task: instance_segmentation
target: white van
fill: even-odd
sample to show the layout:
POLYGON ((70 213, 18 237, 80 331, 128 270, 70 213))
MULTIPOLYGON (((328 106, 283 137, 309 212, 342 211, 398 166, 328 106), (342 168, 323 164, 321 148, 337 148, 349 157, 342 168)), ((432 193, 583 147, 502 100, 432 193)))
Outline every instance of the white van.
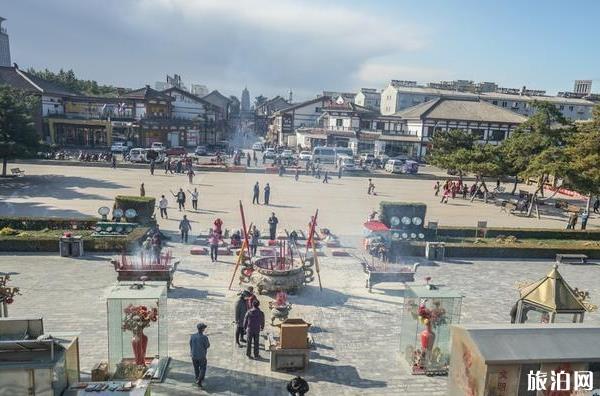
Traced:
POLYGON ((336 153, 335 148, 329 147, 315 147, 313 151, 312 160, 316 162, 325 163, 334 163, 336 159, 336 153))
POLYGON ((144 162, 146 161, 145 154, 146 149, 140 148, 134 148, 129 151, 129 158, 130 162, 144 162))
POLYGON ((161 150, 165 150, 165 147, 163 143, 161 142, 153 142, 150 148, 154 150, 160 151, 161 150))
POLYGON ((357 169, 356 166, 354 159, 351 157, 343 155, 338 155, 338 160, 340 161, 340 165, 344 171, 353 171, 357 169))
POLYGON ((336 147, 335 149, 336 153, 336 157, 339 158, 344 156, 349 157, 354 157, 354 153, 352 149, 351 148, 343 147, 336 147))
POLYGON ((386 162, 385 167, 384 169, 388 172, 393 173, 402 173, 403 169, 404 161, 395 159, 391 159, 386 162))

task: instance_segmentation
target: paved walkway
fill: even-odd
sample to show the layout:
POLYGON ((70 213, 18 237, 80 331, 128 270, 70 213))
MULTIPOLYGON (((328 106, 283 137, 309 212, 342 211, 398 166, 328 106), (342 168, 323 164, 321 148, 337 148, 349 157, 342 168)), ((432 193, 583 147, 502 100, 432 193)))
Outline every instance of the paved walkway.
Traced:
MULTIPOLYGON (((401 284, 386 284, 376 287, 371 294, 364 288, 365 278, 356 259, 325 257, 322 262, 323 292, 314 282, 289 300, 294 304, 292 317, 301 317, 310 322, 317 347, 311 354, 311 366, 305 375, 315 395, 374 395, 391 394, 414 395, 445 395, 446 377, 410 376, 399 350, 403 288, 401 284)), ((169 353, 173 359, 166 381, 153 389, 153 395, 227 394, 232 395, 284 395, 283 387, 293 374, 271 372, 268 361, 249 361, 233 341, 233 305, 237 293, 227 289, 233 266, 232 258, 214 265, 206 257, 186 255, 187 248, 174 243, 174 253, 184 257, 175 277, 176 288, 170 292, 168 301, 169 353), (192 386, 192 368, 188 358, 188 339, 200 319, 209 324, 207 331, 212 343, 205 393, 192 386)), ((107 256, 91 256, 81 260, 42 255, 1 255, 0 272, 13 273, 13 284, 22 288, 22 293, 10 307, 9 316, 43 316, 47 332, 76 331, 81 333, 81 365, 85 378, 96 362, 107 358, 107 338, 105 292, 117 279, 107 256)), ((448 263, 419 267, 417 280, 422 283, 425 276, 433 276, 433 282, 448 285, 464 294, 462 321, 470 323, 507 323, 509 310, 517 295, 514 286, 516 281, 538 279, 548 272, 553 263, 540 261, 494 261, 456 260, 448 263)), ((559 268, 571 286, 591 291, 592 301, 600 301, 600 268, 594 265, 581 266, 566 265, 559 268)), ((592 313, 586 319, 586 323, 600 324, 600 314, 592 313)), ((266 307, 269 296, 261 296, 261 301, 266 307)), ((275 330, 267 324, 267 331, 275 330)))
MULTIPOLYGON (((171 191, 198 188, 200 194, 199 211, 187 211, 194 232, 208 227, 219 216, 227 229, 240 227, 239 200, 244 202, 248 221, 256 222, 262 230, 267 228, 266 220, 275 211, 282 225, 305 229, 311 214, 319 208, 319 224, 330 228, 341 237, 356 237, 361 235, 361 226, 371 211, 378 208, 380 201, 422 202, 428 205, 426 220, 438 220, 440 225, 475 226, 478 220, 487 220, 490 227, 505 226, 536 228, 564 228, 567 218, 553 209, 543 208, 552 211, 540 219, 520 217, 501 212, 497 206, 479 201, 471 202, 458 198, 442 205, 433 193, 433 181, 420 179, 375 179, 377 196, 366 194, 368 179, 360 177, 332 179, 328 185, 317 179, 303 175, 297 183, 292 176, 280 177, 276 175, 213 172, 199 173, 194 180, 195 185, 189 185, 185 175, 166 175, 159 168, 152 177, 148 171, 133 169, 112 169, 90 167, 25 165, 26 177, 0 181, 0 216, 97 216, 97 209, 102 206, 112 207, 114 195, 139 195, 140 183, 145 183, 146 195, 159 198, 164 193, 170 201, 170 220, 159 220, 161 227, 168 230, 176 230, 182 213, 178 212, 171 191), (262 188, 268 182, 271 186, 271 206, 252 205, 252 187, 257 180, 262 188)), ((600 227, 599 215, 593 215, 588 222, 588 228, 600 227)))

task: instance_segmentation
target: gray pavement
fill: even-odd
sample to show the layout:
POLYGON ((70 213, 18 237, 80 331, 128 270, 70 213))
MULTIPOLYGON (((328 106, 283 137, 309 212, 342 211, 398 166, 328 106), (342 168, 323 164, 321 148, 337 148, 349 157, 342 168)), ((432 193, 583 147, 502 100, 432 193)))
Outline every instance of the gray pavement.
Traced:
MULTIPOLYGON (((309 382, 315 395, 347 395, 372 394, 441 395, 445 393, 446 377, 411 376, 399 353, 403 285, 399 284, 383 284, 368 293, 360 264, 353 258, 334 258, 328 254, 322 259, 323 292, 314 282, 289 299, 294 305, 291 317, 301 317, 310 323, 317 348, 311 354, 311 365, 303 375, 309 382)), ((214 265, 206 257, 186 255, 188 247, 175 243, 171 247, 176 255, 184 258, 175 276, 175 287, 168 295, 169 354, 173 359, 166 381, 153 387, 153 394, 166 395, 226 394, 231 395, 284 395, 284 385, 294 374, 270 372, 268 361, 253 361, 246 358, 242 349, 236 348, 233 337, 233 306, 237 290, 227 290, 233 266, 232 257, 214 265), (188 356, 188 339, 199 319, 208 323, 207 333, 211 340, 206 390, 200 391, 192 385, 193 373, 188 356)), ((106 256, 89 256, 82 259, 59 258, 54 255, 1 255, 0 272, 13 273, 14 285, 21 287, 22 293, 10 307, 9 316, 43 315, 47 332, 74 331, 81 333, 81 365, 85 379, 94 363, 107 358, 106 317, 105 292, 117 278, 106 256)), ((443 284, 460 291, 464 296, 461 320, 465 323, 507 323, 511 306, 517 296, 514 285, 516 281, 538 279, 550 270, 552 262, 537 261, 455 260, 421 267, 417 271, 417 282, 422 283, 425 276, 431 276, 434 283, 443 284)), ((571 286, 591 291, 592 302, 600 298, 599 268, 595 265, 578 266, 566 265, 559 268, 571 286)), ((600 314, 591 313, 585 322, 600 324, 600 314)), ((261 296, 264 307, 269 296, 261 296)), ((267 331, 276 331, 267 324, 267 331)), ((264 358, 268 358, 268 352, 262 352, 264 358)))

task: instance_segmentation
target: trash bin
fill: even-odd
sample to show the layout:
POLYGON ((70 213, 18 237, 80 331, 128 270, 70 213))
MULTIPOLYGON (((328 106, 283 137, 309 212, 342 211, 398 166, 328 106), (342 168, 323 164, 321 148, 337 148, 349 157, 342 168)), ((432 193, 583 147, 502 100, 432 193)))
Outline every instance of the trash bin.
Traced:
POLYGON ((445 256, 445 242, 426 242, 426 246, 425 257, 429 260, 444 260, 445 256))
POLYGON ((69 236, 61 236, 59 239, 59 252, 61 257, 69 257, 71 256, 72 246, 72 238, 69 236))
POLYGON ((83 256, 84 253, 83 240, 81 236, 73 236, 71 239, 71 256, 74 257, 78 257, 83 256))
POLYGON ((59 252, 61 257, 79 257, 84 254, 83 245, 83 240, 81 236, 62 235, 59 239, 59 252))

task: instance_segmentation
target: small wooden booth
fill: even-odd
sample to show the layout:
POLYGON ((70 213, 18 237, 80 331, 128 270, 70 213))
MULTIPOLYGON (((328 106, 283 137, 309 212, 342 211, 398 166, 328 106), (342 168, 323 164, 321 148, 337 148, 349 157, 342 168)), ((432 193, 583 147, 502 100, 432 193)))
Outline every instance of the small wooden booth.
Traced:
POLYGON ((524 284, 519 287, 520 298, 511 312, 511 323, 551 323, 560 322, 565 323, 570 322, 574 323, 583 322, 585 312, 595 311, 598 307, 586 301, 590 294, 571 287, 558 271, 558 265, 554 264, 552 270, 544 277, 532 283, 524 284))
POLYGON ((309 356, 312 340, 308 334, 308 330, 311 325, 302 319, 297 318, 295 319, 287 319, 278 325, 280 332, 279 338, 276 339, 273 335, 269 334, 267 347, 271 354, 270 358, 271 370, 274 371, 285 369, 304 369, 308 367, 309 361, 309 356))
POLYGON ((591 385, 597 386, 600 382, 600 327, 583 325, 578 323, 563 323, 559 324, 535 324, 451 325, 452 337, 448 387, 447 396, 511 396, 520 395, 531 396, 554 395, 591 395, 591 385), (530 390, 532 378, 541 377, 544 390, 530 390), (585 375, 590 382, 575 381, 575 377, 585 375), (561 377, 551 375, 562 372, 561 377), (551 390, 553 377, 555 381, 553 390, 551 390))

